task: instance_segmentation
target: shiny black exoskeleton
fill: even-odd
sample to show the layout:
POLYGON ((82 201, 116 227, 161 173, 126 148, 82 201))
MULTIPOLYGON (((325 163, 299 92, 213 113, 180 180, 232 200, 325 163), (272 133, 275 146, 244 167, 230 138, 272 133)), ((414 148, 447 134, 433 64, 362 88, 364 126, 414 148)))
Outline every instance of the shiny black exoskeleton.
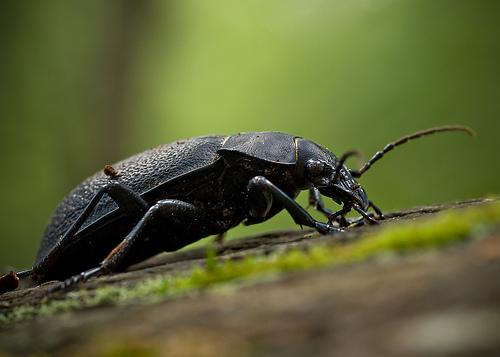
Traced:
POLYGON ((112 165, 84 181, 69 194, 57 208, 46 230, 33 268, 18 275, 31 276, 37 283, 55 279, 66 280, 58 286, 62 288, 95 275, 122 270, 128 266, 163 251, 174 251, 209 235, 220 234, 242 222, 253 224, 267 220, 285 208, 297 224, 314 228, 321 233, 339 232, 351 223, 343 216, 352 209, 360 213, 365 221, 376 223, 372 215, 366 212, 372 206, 380 219, 382 214, 367 197, 366 193, 353 177, 360 177, 371 165, 394 147, 414 138, 442 131, 459 130, 471 133, 470 129, 459 126, 447 126, 427 130, 406 136, 388 145, 380 151, 358 171, 350 170, 344 166, 344 161, 356 152, 349 152, 338 158, 327 149, 307 139, 279 132, 246 133, 229 136, 210 136, 193 138, 157 147, 112 165), (328 217, 328 223, 318 222, 294 200, 300 191, 310 190, 310 203, 328 217), (321 195, 329 197, 344 207, 334 213, 323 206, 321 195))

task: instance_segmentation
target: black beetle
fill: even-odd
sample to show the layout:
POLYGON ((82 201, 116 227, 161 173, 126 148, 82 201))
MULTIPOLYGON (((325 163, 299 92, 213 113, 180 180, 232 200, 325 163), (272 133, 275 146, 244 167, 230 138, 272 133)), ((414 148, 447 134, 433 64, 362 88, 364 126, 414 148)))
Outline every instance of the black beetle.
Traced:
MULTIPOLYGON (((376 223, 373 215, 366 213, 371 206, 379 218, 383 217, 381 212, 368 198, 365 191, 354 179, 359 177, 387 152, 411 139, 443 131, 464 131, 473 135, 472 129, 461 126, 443 126, 414 133, 389 144, 379 151, 358 171, 346 169, 344 161, 357 152, 351 151, 338 158, 327 149, 307 139, 279 132, 246 133, 229 136, 209 136, 193 138, 161 146, 136 155, 115 164, 87 179, 70 193, 57 208, 46 230, 33 269, 18 273, 19 277, 30 276, 38 283, 55 279, 63 281, 55 289, 63 288, 95 275, 123 270, 128 266, 163 251, 174 251, 206 236, 220 234, 242 222, 253 224, 267 220, 283 209, 287 210, 297 224, 312 227, 321 233, 339 232, 353 222, 344 217, 352 208, 361 214, 361 220, 376 223), (312 217, 295 200, 300 190, 310 190, 310 203, 328 217, 328 223, 319 222, 312 217), (321 195, 329 197, 343 206, 338 212, 328 211, 321 199, 321 195)), ((17 283, 15 274, 11 273, 0 279, 0 290, 11 290, 17 283)))

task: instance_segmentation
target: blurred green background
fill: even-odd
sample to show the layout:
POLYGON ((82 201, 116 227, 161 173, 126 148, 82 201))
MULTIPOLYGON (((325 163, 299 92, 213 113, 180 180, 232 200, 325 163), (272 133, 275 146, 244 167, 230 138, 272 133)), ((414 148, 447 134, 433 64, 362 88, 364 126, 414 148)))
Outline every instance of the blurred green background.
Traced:
MULTIPOLYGON (((492 0, 370 0, 331 1, 311 0, 273 1, 187 0, 167 1, 61 1, 3 1, 0 6, 0 99, 1 191, 0 266, 29 267, 33 261, 43 231, 55 206, 75 185, 104 166, 141 150, 181 138, 214 133, 273 130, 293 133, 317 141, 337 153, 357 147, 368 157, 388 142, 406 133, 432 126, 457 123, 472 126, 479 134, 474 140, 463 134, 446 133, 414 142, 388 155, 360 180, 374 201, 386 210, 499 193, 500 75, 500 2, 492 0)), ((234 237, 295 225, 285 213, 265 224, 238 228, 230 234, 234 237)), ((357 167, 355 159, 348 164, 357 167)))

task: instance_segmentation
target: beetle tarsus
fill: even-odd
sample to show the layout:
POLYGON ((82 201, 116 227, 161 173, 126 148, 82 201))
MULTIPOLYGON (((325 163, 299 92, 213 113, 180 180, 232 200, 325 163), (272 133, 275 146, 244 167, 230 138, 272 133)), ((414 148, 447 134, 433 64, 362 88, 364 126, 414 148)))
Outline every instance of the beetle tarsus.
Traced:
POLYGON ((88 280, 93 277, 99 276, 104 274, 106 270, 100 266, 95 268, 87 270, 79 274, 73 276, 60 282, 56 283, 56 285, 52 286, 48 289, 48 293, 51 294, 58 291, 62 291, 66 290, 71 287, 84 282, 88 280))

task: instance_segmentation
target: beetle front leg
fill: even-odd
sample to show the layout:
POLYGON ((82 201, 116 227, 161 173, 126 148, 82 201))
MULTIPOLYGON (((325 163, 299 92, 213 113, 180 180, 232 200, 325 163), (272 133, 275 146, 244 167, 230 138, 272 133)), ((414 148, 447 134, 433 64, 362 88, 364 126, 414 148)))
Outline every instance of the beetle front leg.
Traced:
POLYGON ((338 232, 342 232, 342 230, 334 227, 329 224, 320 222, 316 220, 302 207, 293 199, 263 176, 256 176, 250 180, 247 186, 248 193, 247 200, 248 213, 250 217, 264 220, 271 207, 274 199, 278 202, 288 211, 294 222, 302 226, 303 225, 314 228, 322 234, 338 232))
POLYGON ((375 214, 357 210, 355 211, 359 212, 362 216, 360 218, 353 220, 348 220, 349 222, 349 226, 355 227, 362 226, 366 223, 364 222, 367 221, 371 224, 378 224, 379 219, 380 220, 384 220, 385 218, 382 211, 371 201, 369 201, 369 207, 371 207, 375 212, 375 214), (376 220, 374 218, 375 216, 376 220))
POLYGON ((364 211, 360 208, 356 206, 353 206, 354 210, 361 214, 362 218, 371 224, 378 224, 378 223, 373 217, 372 219, 372 214, 370 214, 364 211))
POLYGON ((385 219, 385 218, 381 209, 377 206, 370 200, 369 202, 369 206, 373 208, 378 217, 376 218, 381 219, 385 219))
POLYGON ((326 207, 323 201, 320 191, 315 187, 311 187, 309 190, 309 202, 315 209, 324 214, 327 219, 328 219, 330 223, 334 221, 338 223, 340 227, 347 227, 350 223, 350 221, 346 219, 344 215, 348 213, 352 208, 344 205, 339 211, 334 212, 326 207))

